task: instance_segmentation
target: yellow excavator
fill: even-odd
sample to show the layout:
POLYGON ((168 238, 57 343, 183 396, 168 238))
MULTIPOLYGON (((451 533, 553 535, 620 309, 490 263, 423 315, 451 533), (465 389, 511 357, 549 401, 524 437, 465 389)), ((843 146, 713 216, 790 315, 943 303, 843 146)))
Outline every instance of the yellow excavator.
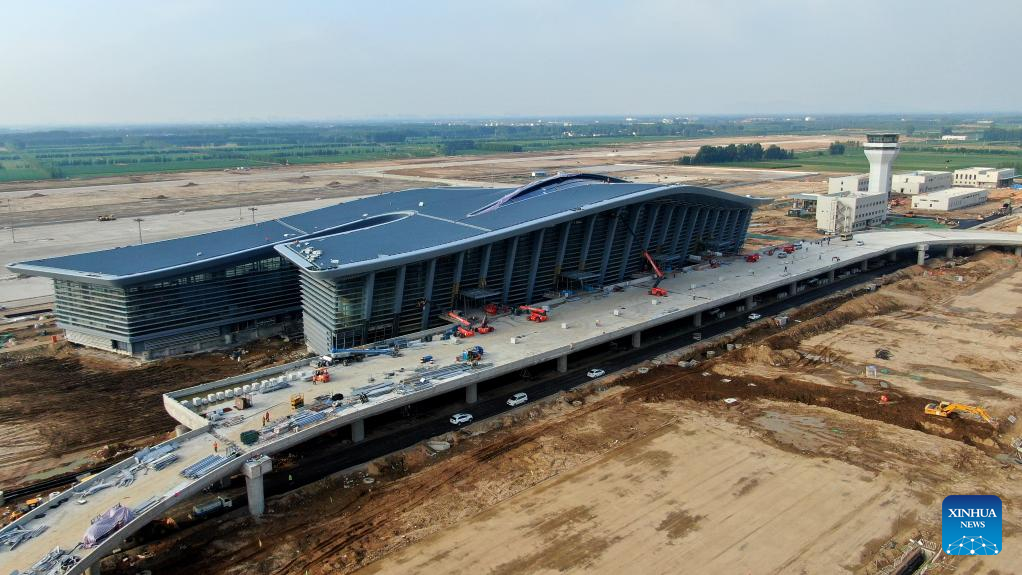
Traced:
POLYGON ((960 413, 967 413, 975 415, 981 418, 988 423, 993 424, 994 422, 990 415, 984 408, 946 401, 938 403, 929 403, 924 409, 925 413, 931 415, 948 418, 949 417, 955 417, 960 413))

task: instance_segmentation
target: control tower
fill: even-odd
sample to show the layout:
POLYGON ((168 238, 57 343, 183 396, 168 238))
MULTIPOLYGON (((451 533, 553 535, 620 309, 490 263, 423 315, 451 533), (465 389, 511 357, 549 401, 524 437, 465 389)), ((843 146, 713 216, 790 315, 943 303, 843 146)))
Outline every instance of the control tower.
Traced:
POLYGON ((899 152, 898 134, 892 133, 880 133, 878 134, 867 134, 867 141, 863 144, 864 152, 870 163, 870 168, 868 184, 868 194, 882 194, 889 197, 891 187, 893 162, 899 152))

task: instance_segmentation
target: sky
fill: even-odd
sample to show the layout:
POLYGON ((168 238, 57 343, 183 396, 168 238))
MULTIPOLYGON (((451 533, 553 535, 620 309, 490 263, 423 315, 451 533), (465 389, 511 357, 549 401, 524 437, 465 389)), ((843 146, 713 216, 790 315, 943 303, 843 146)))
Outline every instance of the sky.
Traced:
POLYGON ((1022 18, 1022 3, 1017 0, 784 0, 508 0, 218 1, 214 0, 122 1, 0 0, 0 127, 164 123, 320 121, 454 118, 770 114, 1019 112, 1022 108, 1022 79, 1016 63, 1020 50, 1014 27, 1022 18))

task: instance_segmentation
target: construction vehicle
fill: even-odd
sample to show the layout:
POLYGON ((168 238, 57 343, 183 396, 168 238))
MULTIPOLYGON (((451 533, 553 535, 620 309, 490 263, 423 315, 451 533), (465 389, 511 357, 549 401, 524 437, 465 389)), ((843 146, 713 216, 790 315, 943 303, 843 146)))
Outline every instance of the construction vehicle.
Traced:
POLYGON ((760 257, 760 254, 756 253, 752 254, 750 254, 745 257, 745 261, 750 263, 754 263, 759 261, 760 257))
POLYGON ((484 317, 480 325, 474 328, 477 333, 484 334, 490 333, 494 331, 494 328, 488 324, 488 318, 484 317))
POLYGON ((946 401, 938 403, 930 403, 925 406, 924 411, 926 414, 949 418, 957 417, 961 413, 968 413, 979 417, 988 423, 994 424, 993 419, 984 408, 946 401))
POLYGON ((666 289, 659 287, 659 285, 665 277, 664 274, 648 251, 643 251, 643 255, 650 264, 655 274, 656 278, 648 293, 651 295, 659 297, 665 297, 669 294, 666 289))
POLYGON ((483 306, 484 312, 489 315, 495 315, 499 312, 499 308, 497 304, 493 303, 489 303, 483 306))
POLYGON ((547 310, 526 305, 521 305, 518 309, 522 311, 526 311, 530 314, 527 320, 541 323, 547 321, 549 318, 547 310))
POLYGON ((782 246, 782 248, 781 248, 783 252, 788 254, 792 254, 796 251, 797 247, 793 244, 789 244, 782 246))
POLYGON ((290 396, 290 404, 292 408, 296 410, 301 408, 305 406, 304 398, 304 394, 300 393, 295 393, 290 396))
POLYGON ((104 215, 101 215, 97 217, 97 221, 103 222, 106 221, 113 221, 118 220, 116 216, 112 214, 108 214, 104 215))
POLYGON ((459 362, 463 361, 470 362, 476 362, 482 359, 485 350, 480 346, 475 346, 470 348, 466 348, 460 355, 455 358, 455 361, 459 362))
POLYGON ((480 325, 476 326, 473 322, 468 319, 461 316, 457 310, 452 310, 448 312, 447 317, 457 322, 458 327, 454 333, 460 337, 471 337, 476 333, 485 334, 493 332, 494 328, 488 324, 488 318, 484 318, 480 325))
POLYGON ((331 377, 329 371, 325 366, 320 368, 316 369, 311 379, 314 384, 325 383, 329 382, 331 377))
POLYGON ((216 497, 218 498, 205 503, 193 506, 191 514, 191 517, 195 519, 205 519, 219 514, 233 507, 233 503, 232 499, 221 496, 216 497))

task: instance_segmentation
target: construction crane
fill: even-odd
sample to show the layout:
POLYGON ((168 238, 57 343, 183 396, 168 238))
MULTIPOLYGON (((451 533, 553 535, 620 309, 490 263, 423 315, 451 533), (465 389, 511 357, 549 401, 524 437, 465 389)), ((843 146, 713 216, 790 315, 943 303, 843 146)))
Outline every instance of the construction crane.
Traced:
POLYGON ((518 309, 529 312, 530 314, 528 318, 529 321, 540 322, 546 322, 549 318, 547 310, 526 305, 521 305, 518 309))
POLYGON ((648 293, 653 296, 664 297, 668 296, 668 293, 666 289, 659 287, 659 285, 665 277, 665 275, 656 263, 654 259, 648 251, 643 251, 643 255, 650 264, 656 276, 656 280, 651 287, 648 293))
POLYGON ((948 418, 955 417, 961 412, 972 414, 981 418, 986 422, 991 424, 995 423, 992 418, 984 408, 946 401, 938 403, 930 403, 924 407, 925 414, 948 418))

